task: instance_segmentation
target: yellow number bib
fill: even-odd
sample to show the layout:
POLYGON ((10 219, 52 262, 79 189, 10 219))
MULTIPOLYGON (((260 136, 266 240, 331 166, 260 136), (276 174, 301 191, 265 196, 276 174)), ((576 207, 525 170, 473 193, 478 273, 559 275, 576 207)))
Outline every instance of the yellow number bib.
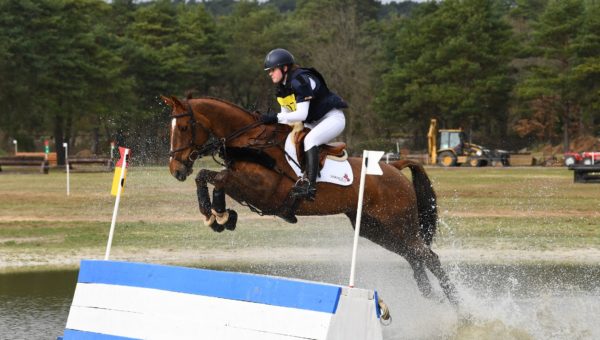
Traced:
POLYGON ((287 109, 292 112, 297 110, 296 109, 296 102, 295 95, 291 94, 285 97, 277 97, 277 100, 281 107, 285 107, 287 109))

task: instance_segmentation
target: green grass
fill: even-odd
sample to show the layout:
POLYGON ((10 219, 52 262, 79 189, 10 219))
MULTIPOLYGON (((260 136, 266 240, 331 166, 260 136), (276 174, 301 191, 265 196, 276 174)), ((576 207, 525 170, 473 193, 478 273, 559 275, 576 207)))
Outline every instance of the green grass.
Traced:
POLYGON ((600 193, 600 184, 574 184, 571 172, 563 168, 529 168, 473 169, 454 171, 448 171, 432 168, 430 172, 437 192, 440 197, 440 211, 449 211, 455 214, 509 215, 523 217, 531 216, 538 218, 538 222, 530 221, 538 224, 544 223, 554 217, 590 217, 595 216, 597 222, 599 215, 600 202, 597 198, 600 193))
MULTIPOLYGON (((461 168, 455 169, 427 168, 437 192, 441 222, 434 246, 441 248, 448 247, 546 251, 556 249, 571 249, 600 248, 600 184, 574 184, 571 172, 563 168, 461 168)), ((240 213, 236 232, 215 233, 203 224, 197 205, 194 181, 178 182, 169 173, 167 167, 137 167, 129 171, 119 211, 113 248, 123 253, 140 254, 154 250, 169 252, 227 251, 245 249, 267 249, 341 247, 351 244, 352 230, 345 216, 301 218, 298 224, 290 225, 277 218, 259 216, 229 199, 226 203, 240 213)), ((103 256, 115 201, 110 192, 113 173, 71 173, 71 196, 66 196, 66 177, 64 172, 54 169, 48 175, 0 172, 0 262, 17 258, 88 254, 103 256)))
POLYGON ((559 248, 599 248, 600 241, 600 184, 573 184, 573 173, 565 168, 515 168, 446 169, 434 168, 428 169, 439 197, 440 216, 443 222, 440 228, 440 236, 437 240, 439 245, 446 245, 459 240, 463 245, 486 247, 500 243, 503 248, 520 249, 549 250, 559 248))

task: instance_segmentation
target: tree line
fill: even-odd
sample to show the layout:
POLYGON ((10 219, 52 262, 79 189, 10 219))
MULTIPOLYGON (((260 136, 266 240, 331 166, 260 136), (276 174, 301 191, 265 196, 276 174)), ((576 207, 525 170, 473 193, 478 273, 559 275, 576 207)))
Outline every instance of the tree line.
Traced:
MULTIPOLYGON (((0 152, 9 152, 12 138, 19 140, 19 147, 33 149, 45 138, 51 138, 56 146, 64 142, 99 153, 106 152, 110 141, 134 147, 140 159, 164 161, 168 145, 168 110, 160 103, 159 96, 192 94, 223 98, 252 110, 276 110, 273 87, 261 66, 265 55, 272 48, 283 47, 293 52, 300 64, 317 68, 328 81, 328 85, 350 104, 343 138, 356 153, 365 148, 389 149, 396 138, 412 149, 424 148, 429 120, 435 118, 448 128, 462 127, 482 144, 514 150, 544 143, 568 145, 575 136, 600 134, 600 0, 448 0, 419 3, 409 1, 384 4, 373 0, 273 0, 264 2, 223 0, 203 1, 160 0, 143 2, 128 0, 0 0, 0 152)), ((62 160, 62 148, 55 148, 62 160)))

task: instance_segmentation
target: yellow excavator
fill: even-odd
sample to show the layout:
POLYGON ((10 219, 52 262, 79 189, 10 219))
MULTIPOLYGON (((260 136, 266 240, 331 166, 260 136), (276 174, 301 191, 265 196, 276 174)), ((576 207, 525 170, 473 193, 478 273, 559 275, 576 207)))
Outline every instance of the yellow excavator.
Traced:
POLYGON ((465 164, 475 167, 486 166, 510 166, 510 156, 508 151, 500 150, 493 150, 474 144, 468 142, 465 133, 462 129, 438 129, 436 119, 431 119, 428 135, 428 151, 430 160, 430 164, 437 164, 444 167, 458 166, 465 164))

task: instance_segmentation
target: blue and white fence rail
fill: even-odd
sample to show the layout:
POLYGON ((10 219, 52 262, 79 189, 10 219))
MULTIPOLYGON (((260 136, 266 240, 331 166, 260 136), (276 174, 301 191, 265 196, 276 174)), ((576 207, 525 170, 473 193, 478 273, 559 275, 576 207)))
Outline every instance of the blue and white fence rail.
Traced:
POLYGON ((270 340, 275 339, 364 339, 375 340, 382 339, 379 307, 375 291, 300 280, 249 274, 149 264, 110 261, 84 260, 81 264, 78 280, 63 339, 248 339, 270 340))

